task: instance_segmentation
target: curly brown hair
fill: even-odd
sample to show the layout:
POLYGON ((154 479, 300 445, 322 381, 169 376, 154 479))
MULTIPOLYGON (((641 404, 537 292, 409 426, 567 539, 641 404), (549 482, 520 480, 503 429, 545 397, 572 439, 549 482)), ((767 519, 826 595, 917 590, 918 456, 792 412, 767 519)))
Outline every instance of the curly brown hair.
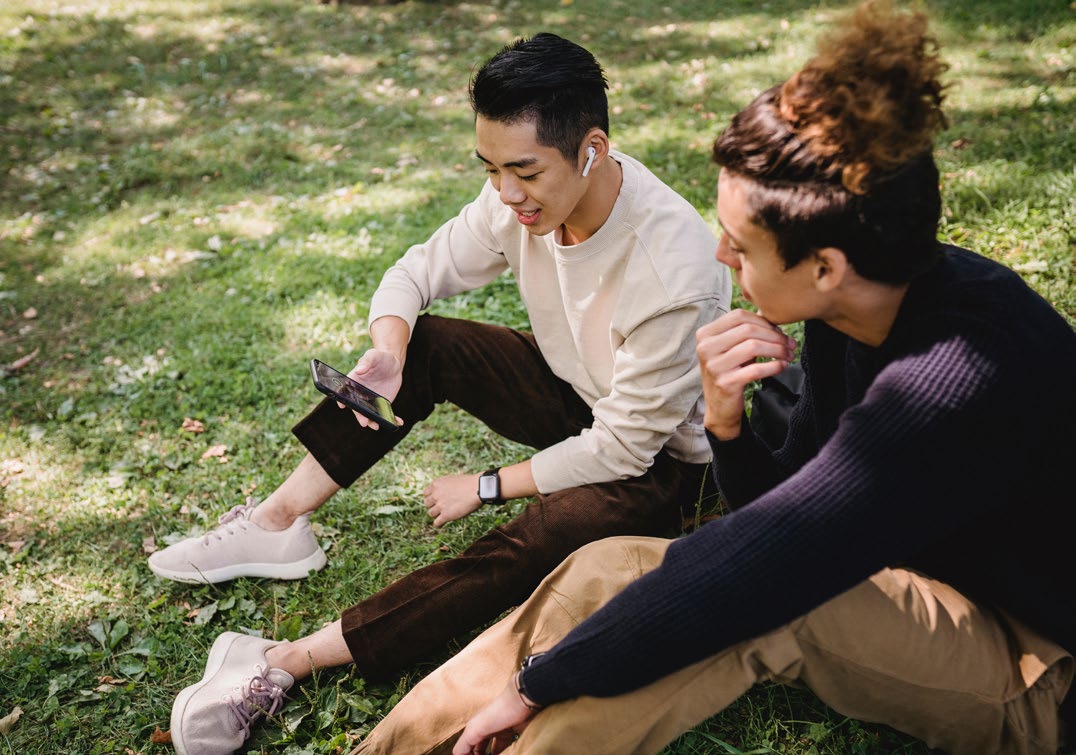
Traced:
POLYGON ((903 165, 931 148, 935 134, 948 125, 941 107, 945 90, 938 77, 948 68, 937 53, 937 41, 927 33, 927 18, 922 14, 895 14, 889 2, 875 1, 860 5, 847 21, 847 28, 840 29, 821 44, 819 54, 782 85, 778 99, 778 112, 792 127, 809 151, 832 161, 832 170, 840 170, 842 185, 854 194, 865 194, 872 176, 883 175, 903 165))
POLYGON ((783 84, 766 91, 739 113, 715 142, 713 156, 716 163, 757 183, 750 200, 753 219, 775 234, 786 266, 794 266, 813 250, 829 246, 841 248, 860 275, 889 282, 904 282, 926 268, 938 254, 937 223, 941 208, 937 170, 932 157, 933 138, 948 125, 941 107, 945 91, 940 79, 947 67, 937 53, 937 42, 928 32, 925 14, 897 11, 888 0, 869 0, 861 4, 820 43, 818 54, 783 84))

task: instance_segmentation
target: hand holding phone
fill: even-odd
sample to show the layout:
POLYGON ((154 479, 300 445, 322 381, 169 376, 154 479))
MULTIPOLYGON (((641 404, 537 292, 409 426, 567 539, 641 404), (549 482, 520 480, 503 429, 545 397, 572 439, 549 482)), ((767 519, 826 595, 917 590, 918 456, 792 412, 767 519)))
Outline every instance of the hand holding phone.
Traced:
POLYGON ((378 423, 378 427, 385 427, 391 430, 398 429, 397 420, 389 400, 346 375, 316 359, 312 359, 310 364, 314 383, 318 390, 361 414, 365 417, 378 423))

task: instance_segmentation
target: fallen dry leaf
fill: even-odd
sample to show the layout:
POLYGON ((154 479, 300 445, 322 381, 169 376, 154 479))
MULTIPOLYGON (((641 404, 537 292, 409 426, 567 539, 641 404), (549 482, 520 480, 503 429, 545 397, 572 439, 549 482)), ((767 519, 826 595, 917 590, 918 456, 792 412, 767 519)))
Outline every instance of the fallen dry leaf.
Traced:
POLYGON ((227 451, 227 446, 224 444, 218 444, 210 447, 202 454, 201 458, 206 459, 214 457, 224 457, 227 451))
POLYGON ((121 685, 126 684, 129 680, 114 677, 109 675, 98 676, 98 682, 107 685, 121 685))
POLYGON ((25 544, 26 541, 22 540, 14 540, 5 542, 4 544, 11 549, 13 554, 17 554, 22 548, 25 544))
POLYGON ((40 350, 39 348, 35 348, 32 352, 17 359, 8 365, 7 369, 10 373, 16 371, 24 367, 36 358, 40 350))
POLYGON ((63 589, 73 592, 83 592, 80 588, 70 585, 56 577, 50 575, 46 577, 51 583, 63 589))
POLYGON ((144 553, 149 554, 156 552, 159 549, 156 545, 154 536, 148 536, 142 539, 142 549, 144 553))
POLYGON ((150 742, 156 744, 167 744, 171 743, 172 739, 170 731, 162 731, 158 725, 150 736, 150 742))
POLYGON ((25 319, 35 319, 38 315, 38 311, 33 306, 23 312, 22 317, 25 319))
POLYGON ((19 706, 16 706, 11 713, 0 719, 0 734, 7 735, 21 716, 23 712, 19 706))
POLYGON ((187 417, 184 417, 181 427, 181 431, 185 431, 195 433, 201 433, 205 431, 205 426, 201 421, 187 417))
POLYGON ((25 468, 21 461, 17 459, 7 459, 0 462, 0 488, 5 488, 17 477, 22 474, 25 468))

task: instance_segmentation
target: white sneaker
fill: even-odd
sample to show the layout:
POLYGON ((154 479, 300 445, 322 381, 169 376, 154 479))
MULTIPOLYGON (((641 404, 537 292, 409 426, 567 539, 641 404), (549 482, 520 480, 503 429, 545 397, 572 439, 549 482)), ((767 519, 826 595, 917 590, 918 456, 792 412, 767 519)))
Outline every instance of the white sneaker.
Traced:
POLYGON ((201 681, 182 690, 172 706, 170 729, 172 743, 179 755, 221 755, 234 752, 250 737, 250 726, 263 716, 272 716, 281 709, 286 692, 295 682, 291 674, 279 669, 271 668, 266 658, 266 650, 281 643, 232 632, 225 632, 216 639, 210 651, 204 675, 201 681))
POLYGON ((177 581, 195 583, 217 583, 245 576, 284 579, 298 579, 324 567, 327 559, 311 529, 307 516, 299 516, 288 529, 279 531, 266 530, 249 520, 256 503, 249 498, 246 504, 236 506, 219 518, 219 525, 203 536, 189 538, 149 555, 149 567, 156 575, 177 581))

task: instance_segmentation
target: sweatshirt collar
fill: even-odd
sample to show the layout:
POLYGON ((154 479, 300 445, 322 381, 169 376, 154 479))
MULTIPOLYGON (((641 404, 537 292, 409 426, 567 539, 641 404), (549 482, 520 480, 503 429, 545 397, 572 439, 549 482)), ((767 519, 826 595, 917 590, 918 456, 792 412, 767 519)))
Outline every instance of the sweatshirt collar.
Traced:
POLYGON ((560 229, 552 234, 552 244, 555 255, 560 259, 576 260, 591 256, 603 250, 619 237, 624 220, 630 215, 638 189, 640 178, 638 169, 626 155, 615 150, 611 150, 610 155, 622 168, 622 184, 618 196, 608 217, 601 227, 589 238, 577 244, 565 246, 559 242, 560 229))

